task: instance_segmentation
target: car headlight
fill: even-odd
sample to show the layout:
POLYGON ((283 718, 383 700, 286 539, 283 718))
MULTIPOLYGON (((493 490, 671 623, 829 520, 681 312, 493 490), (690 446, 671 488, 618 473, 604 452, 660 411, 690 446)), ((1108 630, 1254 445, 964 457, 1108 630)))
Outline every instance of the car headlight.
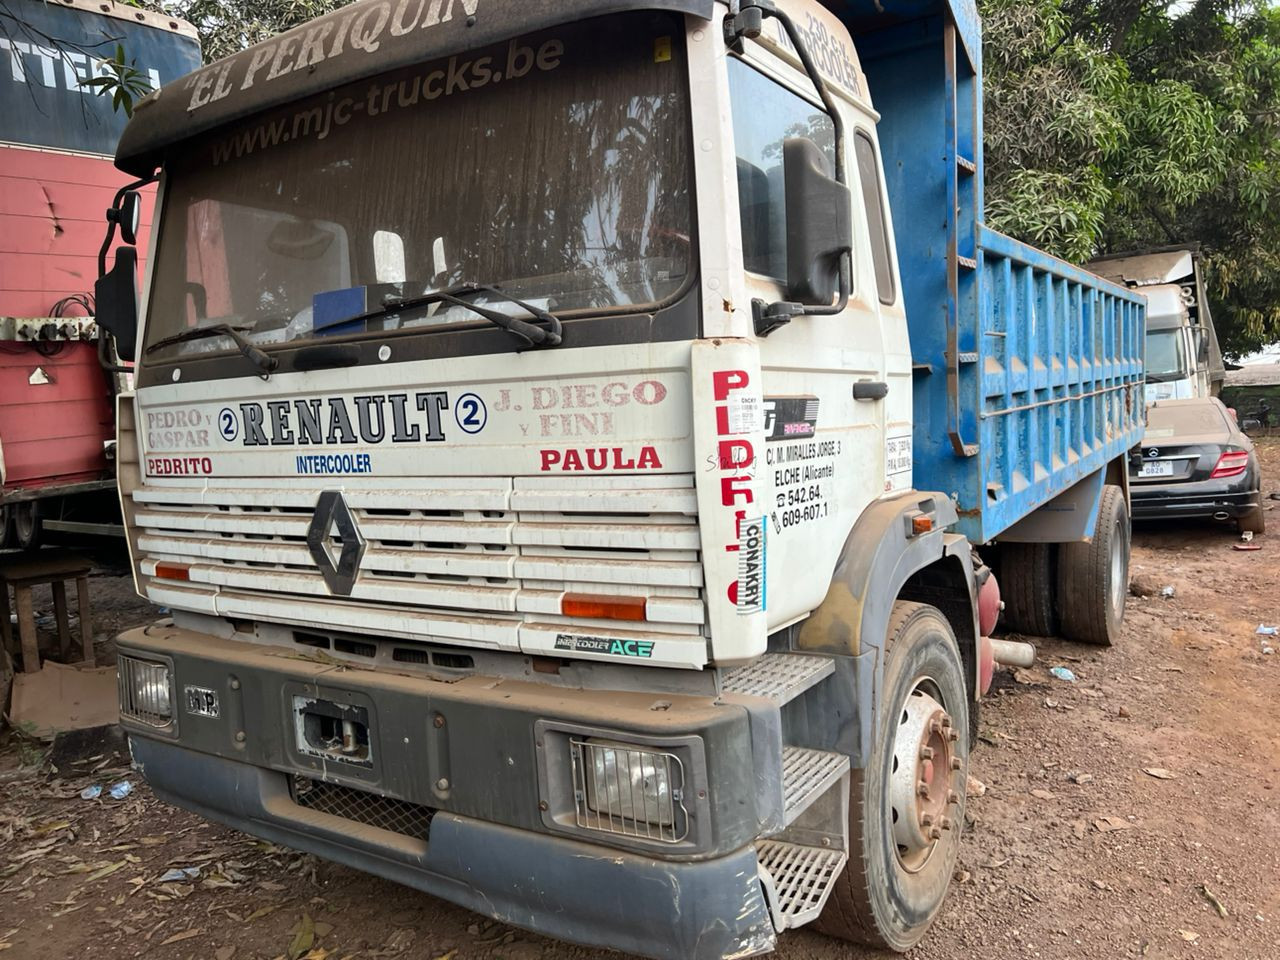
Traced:
POLYGON ((162 663, 138 659, 127 655, 120 655, 118 665, 118 683, 121 715, 139 722, 158 727, 167 726, 172 720, 172 680, 168 666, 162 663))
POLYGON ((603 739, 573 740, 572 744, 579 802, 579 826, 677 843, 687 833, 687 817, 683 805, 683 765, 676 755, 603 739))

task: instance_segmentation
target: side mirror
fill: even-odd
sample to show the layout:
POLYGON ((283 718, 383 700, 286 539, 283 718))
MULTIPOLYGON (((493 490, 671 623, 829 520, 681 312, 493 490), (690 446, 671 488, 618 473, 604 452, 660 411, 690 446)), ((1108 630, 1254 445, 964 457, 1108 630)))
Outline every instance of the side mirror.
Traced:
POLYGON ((115 341, 117 357, 125 361, 133 361, 136 357, 137 319, 137 295, 136 282, 137 250, 130 245, 117 248, 114 267, 95 282, 95 303, 96 321, 99 326, 111 333, 115 341))
POLYGON ((838 284, 841 257, 851 250, 852 240, 850 189, 829 176, 827 160, 820 148, 808 138, 794 137, 785 139, 783 147, 787 256, 787 282, 789 298, 804 305, 830 305, 838 284))
POLYGON ((1198 363, 1202 366, 1206 366, 1209 361, 1209 339, 1204 329, 1196 329, 1195 332, 1198 363))
POLYGON ((114 222, 119 226, 121 238, 123 242, 132 246, 137 243, 137 236, 140 223, 141 201, 139 193, 135 190, 128 190, 121 196, 119 205, 109 210, 107 216, 109 222, 114 222))

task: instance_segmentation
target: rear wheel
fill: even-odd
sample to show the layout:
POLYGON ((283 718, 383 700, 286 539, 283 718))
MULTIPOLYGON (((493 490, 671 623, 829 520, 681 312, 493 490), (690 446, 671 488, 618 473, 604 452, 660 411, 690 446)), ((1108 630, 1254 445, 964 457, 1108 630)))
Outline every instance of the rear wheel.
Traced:
POLYGON ((1110 647, 1119 638, 1129 586, 1130 522, 1123 492, 1118 486, 1108 485, 1103 489, 1095 534, 1090 542, 1059 544, 1057 601, 1062 633, 1068 640, 1110 647))
POLYGON ((12 516, 14 546, 23 550, 32 550, 38 547, 41 539, 42 529, 41 513, 38 500, 28 500, 13 504, 9 509, 12 516))
POLYGON ((999 582, 1001 598, 1005 604, 1003 615, 1006 626, 1016 632, 1033 636, 1047 637, 1055 635, 1057 628, 1054 601, 1057 586, 1054 568, 1054 544, 1003 542, 1000 546, 1000 563, 999 582))
POLYGON ((1265 534, 1265 511, 1260 503, 1251 508, 1237 519, 1237 525, 1240 532, 1250 532, 1257 535, 1265 534))
POLYGON ((920 603, 898 602, 894 607, 886 644, 886 665, 877 736, 865 769, 851 771, 849 864, 835 885, 817 925, 827 935, 905 952, 922 938, 942 906, 958 855, 963 824, 968 753, 968 696, 959 650, 951 627, 938 609, 920 603))

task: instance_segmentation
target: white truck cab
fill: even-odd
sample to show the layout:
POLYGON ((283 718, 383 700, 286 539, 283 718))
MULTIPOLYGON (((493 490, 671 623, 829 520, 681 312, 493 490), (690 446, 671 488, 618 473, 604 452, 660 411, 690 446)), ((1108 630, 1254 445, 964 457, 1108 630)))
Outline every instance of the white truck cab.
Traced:
POLYGON ((939 912, 958 856, 975 715, 997 662, 1029 662, 1030 645, 993 640, 1000 592, 984 554, 1008 538, 1007 577, 1060 610, 1063 634, 1101 645, 1117 639, 1127 593, 1128 525, 1124 455, 1140 436, 1142 298, 982 225, 981 33, 973 0, 557 0, 360 0, 190 75, 137 107, 115 161, 142 181, 159 178, 160 204, 140 306, 131 246, 99 284, 99 321, 137 367, 136 392, 120 402, 120 487, 137 587, 172 617, 120 637, 121 721, 156 795, 260 836, 335 859, 554 937, 671 960, 717 960, 771 951, 780 932, 819 920, 829 933, 903 951, 919 941, 939 912))

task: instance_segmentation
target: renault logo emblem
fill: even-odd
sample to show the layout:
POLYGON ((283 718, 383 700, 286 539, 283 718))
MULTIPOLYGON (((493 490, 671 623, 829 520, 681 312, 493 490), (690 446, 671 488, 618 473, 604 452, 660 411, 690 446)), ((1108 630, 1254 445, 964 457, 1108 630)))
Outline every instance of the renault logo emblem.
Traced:
POLYGON ((332 594, 347 596, 351 593, 356 581, 366 544, 356 525, 354 516, 340 491, 326 491, 321 493, 307 534, 307 543, 310 554, 323 576, 327 587, 332 594))

